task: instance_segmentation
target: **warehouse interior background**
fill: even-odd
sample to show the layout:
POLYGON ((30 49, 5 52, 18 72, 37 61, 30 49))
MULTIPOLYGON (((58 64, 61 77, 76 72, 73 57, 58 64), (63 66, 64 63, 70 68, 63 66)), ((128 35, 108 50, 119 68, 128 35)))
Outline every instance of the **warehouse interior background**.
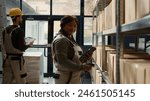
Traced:
MULTIPOLYGON (((31 36, 36 39, 32 48, 29 48, 24 54, 26 62, 25 66, 27 67, 28 73, 28 83, 33 84, 50 83, 50 84, 54 83, 52 78, 55 68, 52 61, 50 45, 53 39, 53 38, 60 28, 60 19, 65 15, 74 15, 78 18, 79 22, 78 28, 74 37, 79 45, 85 50, 86 50, 92 46, 96 47, 96 50, 93 55, 96 65, 92 69, 90 72, 91 74, 91 82, 94 84, 103 84, 101 83, 110 84, 150 84, 150 35, 150 0, 0 0, 0 38, 3 28, 13 23, 8 15, 9 9, 13 7, 18 7, 22 9, 23 13, 23 23, 21 26, 25 31, 26 37, 31 36)), ((2 81, 2 55, 0 49, 0 84, 2 81)), ((1 39, 0 42, 1 45, 1 39)))

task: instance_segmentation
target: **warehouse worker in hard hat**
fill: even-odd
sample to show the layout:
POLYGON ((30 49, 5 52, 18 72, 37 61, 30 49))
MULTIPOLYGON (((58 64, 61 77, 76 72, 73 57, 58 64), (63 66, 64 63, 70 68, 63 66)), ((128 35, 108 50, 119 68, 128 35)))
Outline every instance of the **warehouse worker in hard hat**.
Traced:
POLYGON ((3 60, 3 83, 6 84, 13 84, 11 83, 23 84, 27 83, 26 80, 27 74, 26 70, 23 65, 24 65, 23 53, 27 48, 32 46, 33 44, 33 42, 32 42, 28 45, 25 44, 25 39, 24 41, 25 34, 23 30, 21 29, 19 25, 22 23, 22 11, 18 8, 11 8, 9 12, 9 16, 10 16, 13 22, 13 25, 10 25, 3 30, 2 37, 2 46, 3 60))

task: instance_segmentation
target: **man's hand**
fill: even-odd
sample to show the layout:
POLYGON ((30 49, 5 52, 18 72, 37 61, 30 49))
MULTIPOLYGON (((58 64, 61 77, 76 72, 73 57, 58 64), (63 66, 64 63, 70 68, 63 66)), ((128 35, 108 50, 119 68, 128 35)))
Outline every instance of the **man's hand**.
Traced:
POLYGON ((29 47, 32 47, 34 42, 35 41, 33 41, 29 43, 29 47))

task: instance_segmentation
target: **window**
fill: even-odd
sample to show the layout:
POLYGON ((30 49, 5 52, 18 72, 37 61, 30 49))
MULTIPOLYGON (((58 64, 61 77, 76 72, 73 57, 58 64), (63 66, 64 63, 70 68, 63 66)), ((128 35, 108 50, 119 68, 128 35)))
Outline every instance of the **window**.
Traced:
POLYGON ((20 8, 20 0, 6 0, 6 7, 7 15, 9 13, 9 9, 16 7, 15 8, 17 7, 20 8))
POLYGON ((7 21, 6 26, 14 24, 13 23, 11 17, 7 16, 7 21))
POLYGON ((94 7, 94 6, 96 2, 96 0, 85 0, 84 5, 85 6, 84 9, 84 15, 87 15, 92 16, 94 14, 92 14, 94 7))
POLYGON ((53 8, 52 13, 53 11, 53 15, 80 15, 80 0, 53 0, 52 2, 53 8))
POLYGON ((92 45, 92 18, 90 18, 86 17, 85 19, 84 17, 84 45, 92 45))
POLYGON ((23 0, 22 9, 23 7, 23 13, 26 15, 50 15, 50 0, 23 0))

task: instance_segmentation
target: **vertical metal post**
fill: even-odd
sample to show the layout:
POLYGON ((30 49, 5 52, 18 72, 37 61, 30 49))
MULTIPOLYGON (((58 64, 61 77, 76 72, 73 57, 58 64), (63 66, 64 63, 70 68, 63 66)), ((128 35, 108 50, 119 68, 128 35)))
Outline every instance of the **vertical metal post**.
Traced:
POLYGON ((22 10, 23 9, 22 7, 23 3, 22 5, 23 1, 21 0, 20 1, 20 9, 22 10))
POLYGON ((135 38, 135 51, 138 51, 139 40, 139 36, 138 34, 135 38))
POLYGON ((53 4, 53 2, 54 1, 50 0, 50 16, 51 18, 53 11, 52 13, 53 8, 52 10, 53 6, 52 8, 53 4))
POLYGON ((116 19, 117 23, 116 34, 116 83, 119 84, 120 84, 120 34, 121 30, 120 17, 120 0, 116 0, 116 19))
POLYGON ((79 45, 83 46, 84 44, 84 0, 80 0, 80 19, 79 23, 80 21, 79 25, 80 31, 79 33, 81 34, 77 34, 77 38, 76 39, 79 44, 79 45))

